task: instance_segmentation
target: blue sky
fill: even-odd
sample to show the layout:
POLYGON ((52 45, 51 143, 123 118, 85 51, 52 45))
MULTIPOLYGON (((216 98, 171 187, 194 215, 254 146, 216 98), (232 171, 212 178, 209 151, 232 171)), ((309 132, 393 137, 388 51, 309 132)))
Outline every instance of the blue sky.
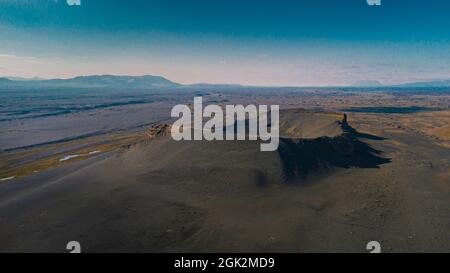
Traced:
POLYGON ((365 0, 300 0, 284 1, 248 0, 206 1, 198 0, 182 1, 164 0, 158 1, 116 0, 0 0, 0 76, 50 77, 67 77, 90 74, 125 74, 136 75, 149 74, 160 75, 182 83, 208 82, 282 86, 304 86, 345 85, 364 80, 376 80, 388 84, 450 77, 450 1, 381 0, 381 6, 368 6, 365 0))

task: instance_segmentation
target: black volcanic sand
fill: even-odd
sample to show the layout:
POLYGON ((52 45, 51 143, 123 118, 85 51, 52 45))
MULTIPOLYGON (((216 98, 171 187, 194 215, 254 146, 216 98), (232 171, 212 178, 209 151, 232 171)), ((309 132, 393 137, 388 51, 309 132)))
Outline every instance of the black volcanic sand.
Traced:
POLYGON ((374 136, 358 132, 347 123, 343 115, 332 113, 316 113, 291 110, 282 113, 280 149, 274 152, 259 152, 259 142, 244 141, 196 142, 176 142, 162 134, 125 152, 78 162, 21 179, 0 184, 0 252, 65 252, 67 242, 75 240, 80 242, 85 252, 275 252, 366 252, 366 243, 373 240, 380 241, 384 252, 425 251, 449 251, 450 199, 447 176, 440 176, 442 160, 450 156, 449 149, 440 149, 419 135, 374 136), (387 140, 394 136, 404 144, 397 145, 387 140))

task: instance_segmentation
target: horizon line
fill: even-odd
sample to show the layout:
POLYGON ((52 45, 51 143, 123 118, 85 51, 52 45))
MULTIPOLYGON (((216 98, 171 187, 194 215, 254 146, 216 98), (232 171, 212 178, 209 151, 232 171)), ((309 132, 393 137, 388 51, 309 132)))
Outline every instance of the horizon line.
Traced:
MULTIPOLYGON (((352 84, 344 85, 345 84, 339 85, 340 84, 332 85, 285 85, 287 86, 279 85, 250 85, 238 83, 209 82, 186 83, 182 83, 174 81, 167 77, 163 75, 141 74, 137 75, 123 74, 86 74, 82 75, 74 75, 66 77, 57 77, 51 78, 35 76, 28 77, 20 76, 0 76, 0 78, 7 79, 13 81, 21 81, 21 79, 27 81, 37 81, 60 80, 67 80, 84 77, 102 77, 106 76, 119 77, 143 77, 147 76, 164 78, 164 79, 183 86, 202 85, 224 85, 245 87, 274 88, 372 88, 395 87, 401 86, 406 84, 423 83, 434 81, 446 81, 450 80, 450 78, 446 79, 425 79, 416 81, 391 84, 385 84, 376 80, 380 85, 364 85, 358 86, 358 81, 352 84)), ((371 79, 366 81, 372 81, 371 79)))

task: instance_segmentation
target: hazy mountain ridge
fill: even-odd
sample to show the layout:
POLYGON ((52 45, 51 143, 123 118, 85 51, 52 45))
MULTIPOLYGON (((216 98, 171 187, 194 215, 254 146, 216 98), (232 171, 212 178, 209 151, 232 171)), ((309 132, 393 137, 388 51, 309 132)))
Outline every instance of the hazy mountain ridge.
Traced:
POLYGON ((450 79, 438 79, 436 80, 422 81, 416 82, 412 82, 400 84, 383 84, 380 82, 376 80, 372 80, 358 81, 352 84, 351 87, 402 87, 421 88, 419 87, 427 88, 448 87, 450 87, 450 79))
POLYGON ((363 81, 358 81, 352 84, 351 86, 354 87, 380 87, 384 86, 383 84, 376 80, 365 80, 363 81))
POLYGON ((171 81, 163 77, 159 76, 146 75, 142 76, 126 76, 104 75, 94 75, 90 76, 82 76, 66 79, 32 80, 34 81, 26 80, 12 80, 5 78, 0 78, 0 86, 9 87, 63 87, 86 88, 125 88, 123 87, 132 88, 169 88, 182 86, 179 84, 171 81))
POLYGON ((444 79, 440 80, 435 80, 431 81, 417 82, 407 83, 399 85, 397 86, 404 87, 450 87, 450 79, 444 79))
MULTIPOLYGON (((222 88, 245 87, 245 85, 235 84, 214 84, 208 83, 182 84, 175 82, 161 76, 147 75, 140 76, 112 75, 90 75, 88 76, 78 76, 73 78, 63 79, 49 79, 12 77, 0 77, 0 87, 15 88, 104 88, 134 88, 138 89, 155 88, 222 88)), ((392 85, 385 85, 376 80, 366 80, 353 83, 348 87, 388 87, 411 88, 423 87, 425 88, 450 87, 450 79, 438 80, 408 83, 392 85)))

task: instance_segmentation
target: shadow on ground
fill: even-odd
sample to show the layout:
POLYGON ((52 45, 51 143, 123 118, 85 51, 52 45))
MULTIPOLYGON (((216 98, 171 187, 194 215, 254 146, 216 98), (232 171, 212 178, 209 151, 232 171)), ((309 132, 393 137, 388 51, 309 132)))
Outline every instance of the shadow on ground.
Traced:
POLYGON ((342 122, 341 125, 345 133, 336 137, 322 137, 315 139, 303 139, 281 138, 278 151, 283 167, 283 173, 285 181, 290 181, 295 178, 305 178, 309 173, 336 167, 343 168, 379 168, 380 165, 390 163, 391 159, 382 157, 380 151, 373 148, 368 144, 359 140, 361 138, 376 140, 384 140, 384 138, 368 134, 359 133, 347 123, 346 117, 342 122))

